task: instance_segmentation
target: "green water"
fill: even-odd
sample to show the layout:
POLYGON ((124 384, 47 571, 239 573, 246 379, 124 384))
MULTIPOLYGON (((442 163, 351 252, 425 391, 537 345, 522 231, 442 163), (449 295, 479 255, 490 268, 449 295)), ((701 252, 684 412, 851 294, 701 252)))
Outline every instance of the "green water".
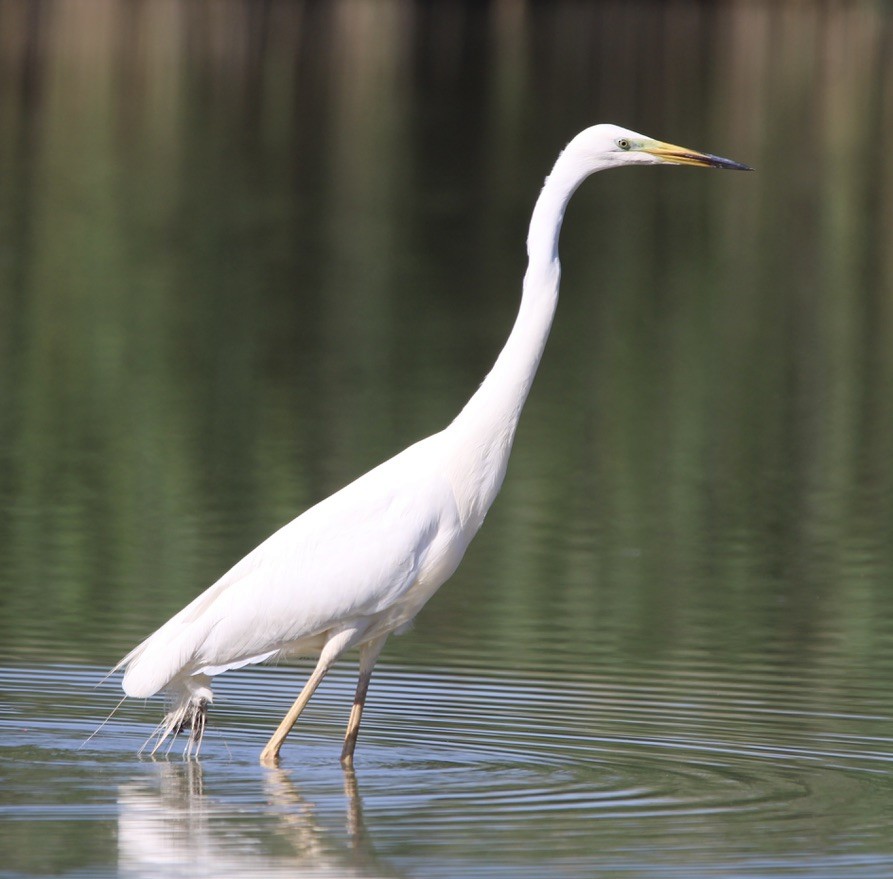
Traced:
POLYGON ((134 876, 888 877, 893 868, 893 172, 883 147, 893 136, 891 18, 881 5, 483 3, 149 3, 8 1, 0 6, 0 875, 134 876), (384 654, 374 677, 353 775, 337 764, 354 683, 353 657, 338 665, 287 742, 280 771, 259 768, 257 754, 296 694, 308 665, 246 669, 221 676, 200 763, 136 757, 163 705, 130 701, 88 742, 121 695, 107 668, 274 529, 381 460, 450 421, 487 371, 510 328, 519 298, 527 217, 541 181, 563 143, 592 121, 611 121, 754 165, 755 175, 640 168, 596 177, 573 198, 562 237, 563 299, 520 429, 504 490, 458 573, 384 654))

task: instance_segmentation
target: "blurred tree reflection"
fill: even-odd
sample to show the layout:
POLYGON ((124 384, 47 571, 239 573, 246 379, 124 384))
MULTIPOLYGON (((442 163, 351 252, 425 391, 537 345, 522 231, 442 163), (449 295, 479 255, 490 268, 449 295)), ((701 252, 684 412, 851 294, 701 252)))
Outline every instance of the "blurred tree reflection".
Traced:
POLYGON ((731 661, 767 649, 822 673, 842 654, 863 665, 890 668, 893 420, 892 169, 883 152, 893 121, 890 11, 878 4, 493 3, 219 3, 8 0, 0 6, 0 249, 0 633, 8 655, 25 656, 53 638, 60 656, 109 662, 287 518, 454 415, 490 365, 515 315, 528 211, 555 151, 577 130, 601 118, 742 158, 760 169, 744 181, 704 179, 679 172, 607 176, 574 203, 564 235, 565 287, 552 340, 520 431, 503 498, 463 568, 396 655, 457 656, 488 637, 493 665, 537 664, 551 643, 558 665, 607 653, 631 662, 681 654, 694 645, 731 661))

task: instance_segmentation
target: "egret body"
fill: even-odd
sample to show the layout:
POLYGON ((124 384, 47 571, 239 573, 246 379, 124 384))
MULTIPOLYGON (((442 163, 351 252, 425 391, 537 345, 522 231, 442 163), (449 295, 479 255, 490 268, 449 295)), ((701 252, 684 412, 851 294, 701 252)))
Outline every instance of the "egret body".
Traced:
POLYGON ((260 757, 264 764, 276 763, 283 741, 327 671, 346 650, 359 647, 359 678, 340 760, 346 765, 352 762, 364 701, 374 665, 389 635, 406 627, 439 587, 454 573, 502 485, 518 421, 541 357, 557 303, 560 275, 557 240, 568 199, 586 177, 600 170, 634 164, 671 164, 746 170, 739 163, 663 143, 613 125, 600 124, 580 132, 559 156, 534 206, 527 242, 528 262, 519 312, 507 341, 488 376, 455 419, 445 429, 414 444, 303 513, 268 538, 119 662, 126 695, 145 698, 164 690, 173 705, 157 730, 157 747, 168 737, 190 728, 187 753, 199 751, 213 677, 225 671, 279 657, 318 655, 316 667, 260 757))

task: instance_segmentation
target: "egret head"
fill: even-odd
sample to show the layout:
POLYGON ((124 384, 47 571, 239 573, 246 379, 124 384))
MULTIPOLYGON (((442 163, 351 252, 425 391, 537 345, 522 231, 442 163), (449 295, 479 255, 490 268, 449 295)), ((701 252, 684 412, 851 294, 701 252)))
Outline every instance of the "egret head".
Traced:
POLYGON ((571 141, 566 151, 580 160, 592 165, 593 170, 631 164, 667 164, 740 170, 753 170, 747 166, 724 158, 663 142, 612 124, 599 124, 584 130, 571 141))

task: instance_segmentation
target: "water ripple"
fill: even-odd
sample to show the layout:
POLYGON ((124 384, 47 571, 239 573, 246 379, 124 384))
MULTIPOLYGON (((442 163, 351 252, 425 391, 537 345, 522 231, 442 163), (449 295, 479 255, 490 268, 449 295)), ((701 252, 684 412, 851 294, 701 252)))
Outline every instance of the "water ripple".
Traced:
MULTIPOLYGON (((739 875, 779 875, 802 865, 806 851, 817 846, 817 829, 846 840, 889 838, 886 819, 893 748, 888 717, 880 713, 815 710, 784 683, 772 688, 760 680, 738 681, 655 674, 583 680, 498 676, 384 665, 376 674, 358 751, 356 783, 363 792, 347 799, 347 818, 338 819, 344 782, 336 760, 355 682, 348 668, 336 670, 322 687, 283 750, 283 769, 271 775, 256 764, 259 749, 299 689, 304 670, 285 667, 253 669, 221 676, 200 764, 139 760, 134 754, 160 716, 161 701, 128 702, 90 742, 84 741, 119 699, 115 680, 98 687, 104 673, 92 667, 57 666, 0 668, 0 728, 5 742, 0 757, 6 794, 2 818, 20 822, 116 819, 136 875, 150 875, 159 865, 148 856, 158 848, 156 822, 170 823, 172 811, 191 823, 194 840, 178 835, 178 845, 195 853, 196 838, 213 847, 224 830, 238 840, 240 870, 249 869, 246 851, 266 853, 253 866, 277 873, 265 838, 270 820, 305 840, 307 813, 327 826, 323 838, 354 851, 357 814, 374 838, 377 852, 400 853, 409 839, 421 841, 455 871, 459 862, 513 866, 515 876, 560 854, 570 875, 591 857, 630 858, 620 850, 632 829, 644 848, 635 860, 641 875, 649 875, 649 859, 658 851, 664 875, 674 875, 673 858, 687 862, 690 876, 701 875, 695 865, 743 865, 739 875), (69 794, 50 799, 35 792, 34 775, 46 772, 69 794), (774 857, 746 862, 748 852, 769 850, 774 857)), ((866 863, 848 863, 849 876, 879 876, 877 855, 866 863)), ((383 875, 377 855, 360 871, 349 875, 383 875)), ((803 875, 826 875, 818 868, 803 875)))

